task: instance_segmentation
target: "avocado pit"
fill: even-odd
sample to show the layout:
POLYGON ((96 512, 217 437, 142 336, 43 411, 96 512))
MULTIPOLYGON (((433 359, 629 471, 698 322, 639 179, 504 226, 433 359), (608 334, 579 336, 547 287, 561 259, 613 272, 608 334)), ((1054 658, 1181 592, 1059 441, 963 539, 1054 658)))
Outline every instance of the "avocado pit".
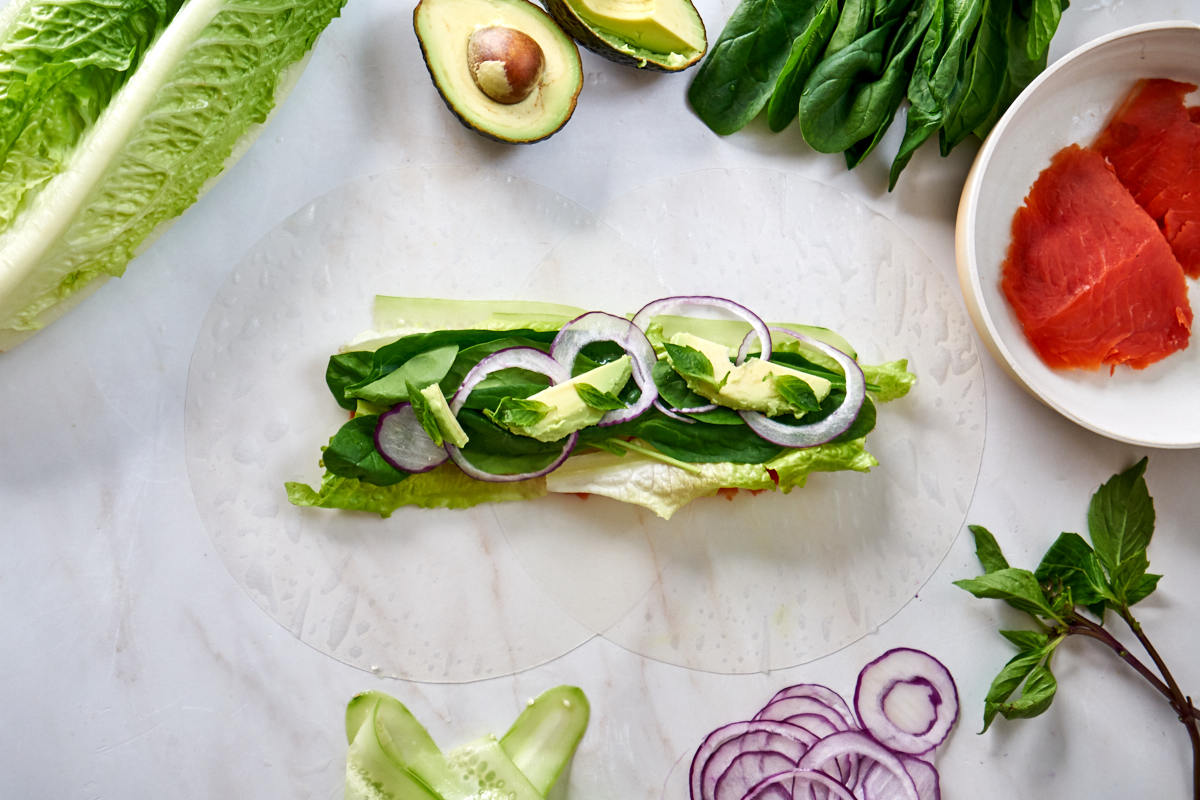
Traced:
POLYGON ((490 26, 474 30, 468 39, 467 52, 468 69, 475 84, 484 94, 497 102, 508 105, 519 103, 530 95, 541 81, 545 67, 545 57, 537 41, 522 31, 502 26, 490 26))

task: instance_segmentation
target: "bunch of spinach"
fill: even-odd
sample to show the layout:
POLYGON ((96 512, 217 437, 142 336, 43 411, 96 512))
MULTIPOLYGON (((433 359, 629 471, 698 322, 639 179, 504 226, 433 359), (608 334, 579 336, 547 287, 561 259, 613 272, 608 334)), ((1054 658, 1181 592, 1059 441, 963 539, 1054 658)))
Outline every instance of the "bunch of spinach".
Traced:
MULTIPOLYGON (((379 414, 410 399, 411 391, 437 383, 446 397, 453 395, 470 369, 489 354, 511 347, 533 347, 547 352, 556 332, 522 329, 505 331, 453 330, 407 335, 375 351, 351 351, 330 357, 325 380, 337 403, 356 414, 337 431, 321 457, 329 474, 388 487, 410 477, 384 460, 375 446, 374 434, 379 414)), ((632 438, 649 446, 660 459, 679 465, 711 463, 760 464, 780 455, 787 449, 760 438, 733 409, 721 408, 687 415, 688 421, 652 408, 635 419, 615 426, 584 428, 577 446, 623 452, 632 438)), ((518 369, 494 372, 473 390, 457 417, 470 439, 461 452, 478 468, 498 474, 533 472, 545 467, 561 454, 563 442, 544 442, 511 433, 494 422, 503 404, 526 398, 548 386, 546 377, 518 369)), ((824 418, 840 405, 845 395, 844 378, 798 354, 779 352, 770 360, 824 377, 835 385, 826 398, 802 418, 805 424, 824 418)), ((693 393, 665 358, 656 364, 653 376, 662 398, 675 409, 706 406, 709 401, 693 393)), ((613 343, 595 343, 585 347, 572 368, 576 375, 624 355, 613 343)), ((876 406, 868 397, 851 428, 832 441, 834 445, 863 437, 875 427, 876 406)), ((632 403, 639 391, 631 380, 617 397, 600 396, 594 401, 606 405, 632 403)), ((868 388, 884 397, 881 386, 869 382, 868 388)))
POLYGON ((1019 651, 997 674, 985 698, 984 731, 998 714, 1007 719, 1037 717, 1050 706, 1058 686, 1051 669, 1051 659, 1059 645, 1070 635, 1086 636, 1105 645, 1161 693, 1186 729, 1192 747, 1194 796, 1200 800, 1200 713, 1181 689, 1130 608, 1155 591, 1161 575, 1149 573, 1148 548, 1155 524, 1155 509, 1143 475, 1148 461, 1144 458, 1129 469, 1112 477, 1094 493, 1087 513, 1091 545, 1077 533, 1064 532, 1053 543, 1034 572, 1009 566, 993 534, 981 526, 970 526, 985 575, 954 583, 977 597, 999 599, 1034 618, 1034 630, 1000 631, 1019 651), (1105 625, 1105 614, 1111 611, 1126 623, 1153 663, 1153 669, 1122 644, 1105 625))
POLYGON ((982 138, 1017 95, 1046 65, 1049 45, 1069 0, 742 0, 697 72, 687 95, 694 110, 711 129, 723 135, 738 131, 765 109, 769 129, 780 132, 798 118, 802 136, 815 151, 844 154, 848 168, 856 167, 882 139, 906 97, 909 103, 904 137, 889 173, 889 191, 919 146, 937 131, 943 156, 972 133, 982 138))

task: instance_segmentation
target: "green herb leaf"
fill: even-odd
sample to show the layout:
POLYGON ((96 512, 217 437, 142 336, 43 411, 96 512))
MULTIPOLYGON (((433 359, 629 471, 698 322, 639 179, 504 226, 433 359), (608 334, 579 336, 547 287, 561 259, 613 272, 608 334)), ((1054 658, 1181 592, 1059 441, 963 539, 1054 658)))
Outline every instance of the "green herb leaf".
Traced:
POLYGON ((503 428, 516 427, 527 427, 535 424, 543 419, 550 411, 550 406, 541 402, 524 398, 510 397, 504 397, 493 411, 486 409, 482 412, 490 420, 503 428))
POLYGON ((682 375, 712 381, 715 377, 712 363, 703 353, 689 346, 663 342, 667 357, 672 367, 682 375))
MULTIPOLYGON (((708 405, 710 401, 690 389, 683 377, 678 374, 667 360, 659 360, 652 369, 652 376, 659 391, 661 398, 673 408, 692 408, 708 405)), ((694 419, 716 425, 745 426, 744 420, 733 410, 722 406, 711 411, 687 415, 694 419)))
POLYGON ((1135 583, 1126 589, 1125 602, 1126 606, 1132 606, 1144 599, 1155 591, 1158 583, 1162 576, 1158 574, 1143 574, 1135 583))
POLYGON ((419 387, 410 382, 407 385, 407 395, 416 418, 422 428, 430 437, 436 446, 442 446, 444 441, 443 436, 436 417, 428 400, 422 395, 419 387))
POLYGON ((980 598, 1002 599, 1013 607, 1037 617, 1044 617, 1059 621, 1059 615, 1053 610, 1033 573, 1022 569, 1008 567, 989 572, 977 578, 955 581, 954 584, 980 598))
POLYGON ((989 573, 1008 568, 1009 564, 1004 556, 996 539, 985 527, 971 524, 969 528, 974 538, 976 549, 976 554, 984 570, 989 573))
POLYGON ((839 0, 818 0, 814 13, 807 26, 793 42, 767 105, 768 124, 771 130, 777 132, 787 127, 797 116, 800 94, 809 75, 821 58, 838 22, 839 16, 839 0))
POLYGON ((1101 602, 1116 602, 1116 598, 1108 585, 1100 563, 1092 549, 1082 537, 1075 533, 1063 533, 1051 546, 1035 571, 1035 577, 1044 586, 1057 583, 1068 589, 1074 602, 1089 607, 1101 602))
POLYGON ((797 412, 811 412, 820 410, 821 404, 811 386, 805 381, 793 375, 779 375, 774 377, 774 387, 781 397, 797 412))
POLYGON ((334 355, 330 358, 326 370, 326 383, 333 396, 340 406, 348 410, 355 410, 357 403, 354 397, 346 393, 348 388, 362 381, 370 374, 373 362, 373 353, 366 351, 353 351, 334 355))
POLYGON ((1043 660, 1043 653, 1039 651, 1021 652, 1008 661, 994 679, 985 698, 984 723, 981 733, 988 729, 1000 707, 1017 689, 1029 675, 1043 660))
POLYGON ((999 633, 1010 642, 1017 646, 1019 650, 1026 651, 1042 650, 1050 643, 1050 636, 1046 632, 1027 630, 1000 630, 999 633))
POLYGON ((389 373, 364 385, 351 387, 346 391, 347 395, 382 405, 391 405, 412 400, 408 388, 414 385, 419 388, 441 381, 454 363, 459 350, 456 344, 451 343, 417 353, 389 373))
POLYGON ((1112 578, 1116 569, 1130 558, 1139 554, 1144 555, 1151 538, 1155 522, 1155 510, 1143 475, 1148 461, 1144 458, 1131 468, 1114 476, 1100 487, 1092 498, 1088 512, 1089 532, 1097 555, 1112 578))
POLYGON ((617 410, 626 408, 627 404, 611 393, 601 391, 588 383, 575 383, 574 386, 578 395, 583 402, 592 409, 604 411, 617 410))
MULTIPOLYGON (((1050 707, 1057 689, 1057 683, 1047 663, 1043 663, 1030 670, 1024 681, 1019 698, 1014 701, 995 704, 995 710, 1007 719, 1030 718, 1040 715, 1050 707)), ((985 713, 988 704, 985 700, 985 713)))
POLYGON ((323 453, 322 460, 328 472, 338 476, 357 479, 378 486, 386 486, 397 483, 408 477, 409 473, 398 470, 386 462, 375 447, 374 434, 379 419, 377 415, 358 415, 343 425, 333 437, 323 453))

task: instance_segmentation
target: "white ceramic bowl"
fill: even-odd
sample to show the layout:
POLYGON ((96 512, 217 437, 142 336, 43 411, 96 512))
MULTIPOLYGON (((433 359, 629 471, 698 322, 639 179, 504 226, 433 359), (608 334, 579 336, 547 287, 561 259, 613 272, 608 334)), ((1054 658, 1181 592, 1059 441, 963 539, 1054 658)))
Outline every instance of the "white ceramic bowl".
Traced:
MULTIPOLYGON (((1146 24, 1114 33, 1078 48, 1050 66, 1018 98, 988 136, 969 173, 958 212, 956 238, 958 272, 968 311, 982 340, 1008 372, 1031 393, 1076 423, 1110 438, 1146 446, 1170 448, 1200 448, 1200 341, 1141 371, 1120 366, 1115 373, 1051 370, 1030 347, 1000 290, 1000 269, 1009 244, 1012 218, 1036 178, 1055 152, 1072 142, 1087 144, 1095 139, 1115 107, 1139 77, 1167 77, 1200 85, 1200 25, 1190 21, 1146 24)), ((1193 308, 1200 300, 1196 281, 1188 281, 1193 308)))

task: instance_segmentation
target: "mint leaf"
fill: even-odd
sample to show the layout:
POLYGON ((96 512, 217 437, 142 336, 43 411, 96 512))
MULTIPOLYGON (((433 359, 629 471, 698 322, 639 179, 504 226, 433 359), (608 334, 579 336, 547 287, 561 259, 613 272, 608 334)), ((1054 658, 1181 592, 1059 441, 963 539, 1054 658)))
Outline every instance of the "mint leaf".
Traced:
POLYGON ((627 404, 610 392, 603 392, 588 383, 575 383, 574 386, 578 395, 583 402, 592 409, 604 411, 616 410, 626 408, 627 404))
POLYGON ((1145 551, 1150 541, 1155 522, 1155 511, 1144 477, 1148 459, 1144 458, 1131 468, 1113 477, 1099 488, 1092 498, 1088 512, 1089 532, 1098 557, 1111 577, 1116 569, 1131 557, 1145 551))
POLYGON ((820 402, 812 388, 807 382, 793 375, 779 375, 774 377, 774 387, 779 394, 795 412, 808 412, 820 410, 820 402))
POLYGON ((1032 572, 1026 570, 1008 567, 987 573, 974 579, 958 580, 954 584, 980 598, 1002 599, 1013 607, 1033 615, 1061 621, 1058 615, 1047 601, 1040 585, 1032 572))
POLYGON ((663 344, 672 367, 682 375, 700 379, 710 382, 715 378, 713 366, 710 360, 701 352, 689 346, 683 345, 677 345, 670 342, 664 342, 663 344))
POLYGON ((490 420, 503 428, 523 428, 531 426, 543 419, 550 412, 550 406, 539 401, 514 397, 504 397, 494 411, 485 409, 483 413, 490 420))
POLYGON ((1074 603, 1090 607, 1101 602, 1116 602, 1117 598, 1109 588, 1101 565, 1093 550, 1082 537, 1075 533, 1062 533, 1049 549, 1035 571, 1035 577, 1043 586, 1057 584, 1068 589, 1074 603))
POLYGON ((973 535, 976 547, 976 554, 984 570, 988 573, 1010 567, 993 535, 984 526, 972 525, 968 527, 973 535))
POLYGON ((430 437, 436 446, 442 446, 444 441, 443 436, 435 415, 429 402, 421 392, 419 387, 410 382, 406 386, 406 392, 415 415, 422 428, 430 437))

